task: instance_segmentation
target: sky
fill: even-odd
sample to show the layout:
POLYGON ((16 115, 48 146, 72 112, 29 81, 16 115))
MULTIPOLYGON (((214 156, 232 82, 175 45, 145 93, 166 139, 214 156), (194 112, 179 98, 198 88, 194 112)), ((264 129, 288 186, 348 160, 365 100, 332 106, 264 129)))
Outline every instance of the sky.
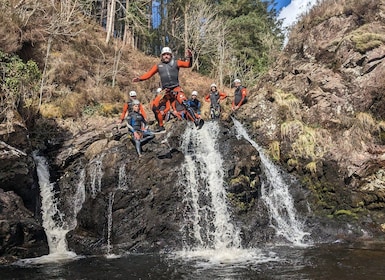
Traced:
POLYGON ((307 11, 313 6, 317 3, 317 0, 276 0, 277 5, 276 8, 278 12, 278 19, 283 19, 282 27, 285 29, 295 23, 300 15, 307 11))

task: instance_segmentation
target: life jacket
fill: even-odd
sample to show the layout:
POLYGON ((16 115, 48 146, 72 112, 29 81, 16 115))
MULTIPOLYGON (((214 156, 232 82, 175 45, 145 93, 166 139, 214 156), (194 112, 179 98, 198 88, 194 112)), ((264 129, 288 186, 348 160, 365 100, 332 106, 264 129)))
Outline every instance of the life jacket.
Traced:
POLYGON ((210 107, 215 108, 217 108, 219 105, 218 100, 219 102, 220 96, 220 95, 218 91, 214 92, 210 92, 210 103, 211 103, 210 107))
POLYGON ((129 125, 131 125, 132 126, 134 131, 141 131, 142 129, 142 124, 146 124, 145 117, 144 119, 143 115, 138 112, 132 111, 129 115, 127 120, 129 125))
POLYGON ((234 94, 234 104, 237 105, 239 104, 243 97, 242 94, 243 89, 247 89, 245 87, 241 86, 240 86, 236 88, 234 94))
POLYGON ((191 108, 196 112, 198 112, 200 108, 200 101, 197 99, 189 99, 188 103, 191 108))
POLYGON ((172 58, 169 63, 166 63, 162 62, 157 65, 158 69, 159 77, 160 75, 161 83, 163 88, 168 88, 172 89, 178 86, 179 86, 179 81, 178 77, 179 73, 179 68, 176 61, 172 58))
POLYGON ((175 103, 175 108, 177 112, 180 112, 185 110, 185 107, 176 100, 174 101, 175 103))

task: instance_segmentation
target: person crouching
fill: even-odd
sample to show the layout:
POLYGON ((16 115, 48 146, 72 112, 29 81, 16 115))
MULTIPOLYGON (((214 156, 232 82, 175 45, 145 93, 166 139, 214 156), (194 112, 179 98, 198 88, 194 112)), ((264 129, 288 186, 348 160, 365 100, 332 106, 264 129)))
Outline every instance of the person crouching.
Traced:
POLYGON ((140 103, 137 99, 132 102, 132 112, 130 112, 126 119, 128 128, 131 135, 131 140, 135 146, 137 152, 139 157, 143 156, 142 155, 142 146, 144 145, 154 138, 156 136, 148 128, 147 123, 144 117, 140 112, 139 107, 140 103))

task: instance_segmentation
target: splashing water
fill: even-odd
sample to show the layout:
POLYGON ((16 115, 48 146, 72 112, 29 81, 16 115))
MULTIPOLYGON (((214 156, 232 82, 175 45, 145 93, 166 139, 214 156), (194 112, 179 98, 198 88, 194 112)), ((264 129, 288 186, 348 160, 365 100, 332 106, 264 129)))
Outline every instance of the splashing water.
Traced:
POLYGON ((203 128, 199 130, 191 127, 187 127, 183 136, 183 141, 181 148, 185 156, 185 161, 182 168, 183 187, 185 191, 184 199, 185 207, 185 224, 182 230, 184 236, 183 245, 183 251, 178 253, 179 257, 184 259, 205 260, 204 263, 217 264, 219 263, 224 264, 245 263, 252 260, 253 264, 275 260, 275 256, 266 256, 258 249, 243 249, 241 246, 241 239, 239 231, 231 222, 231 218, 228 209, 226 192, 224 186, 224 173, 222 165, 223 160, 219 151, 217 140, 220 130, 219 126, 217 122, 207 122, 203 128))
POLYGON ((310 233, 305 232, 303 223, 297 217, 293 199, 289 191, 289 186, 285 183, 280 170, 269 159, 264 153, 263 149, 254 141, 250 137, 240 122, 233 118, 233 120, 236 130, 240 136, 244 137, 259 153, 261 159, 262 167, 266 177, 261 189, 262 193, 262 198, 267 206, 268 207, 272 225, 275 228, 277 236, 282 236, 294 245, 303 246, 305 245, 306 238, 310 233))
POLYGON ((76 258, 78 256, 73 252, 68 250, 68 247, 66 237, 67 232, 74 229, 77 224, 76 217, 81 208, 85 198, 85 173, 83 169, 80 173, 80 177, 75 194, 72 200, 73 202, 73 207, 70 211, 67 217, 58 209, 58 201, 55 195, 54 184, 50 182, 50 176, 48 166, 46 159, 35 152, 33 155, 34 160, 37 166, 37 173, 40 189, 40 193, 42 201, 41 204, 43 225, 47 238, 49 249, 49 255, 31 259, 24 259, 19 261, 20 264, 33 263, 41 263, 52 262, 76 258))

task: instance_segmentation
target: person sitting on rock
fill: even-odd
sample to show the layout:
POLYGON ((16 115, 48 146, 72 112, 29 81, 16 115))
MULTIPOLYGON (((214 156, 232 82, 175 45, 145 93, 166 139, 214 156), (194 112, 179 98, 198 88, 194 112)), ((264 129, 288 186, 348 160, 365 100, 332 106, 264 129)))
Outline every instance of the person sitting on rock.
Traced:
POLYGON ((142 146, 144 145, 154 138, 155 136, 148 128, 147 123, 143 115, 141 114, 139 109, 140 103, 138 100, 133 100, 132 105, 133 111, 129 113, 126 119, 128 128, 131 135, 131 140, 135 146, 138 156, 141 157, 142 155, 142 146))
POLYGON ((194 112, 200 116, 201 114, 201 110, 200 112, 201 106, 201 102, 197 99, 198 92, 194 90, 191 94, 191 98, 188 101, 188 103, 190 106, 194 111, 194 112))
MULTIPOLYGON (((125 102, 124 104, 122 113, 120 117, 120 123, 122 123, 129 113, 132 112, 133 108, 132 103, 134 100, 137 100, 137 93, 134 91, 130 91, 129 93, 129 97, 126 96, 125 98, 125 102)), ((143 106, 141 103, 139 108, 140 112, 147 121, 147 116, 143 106)))

